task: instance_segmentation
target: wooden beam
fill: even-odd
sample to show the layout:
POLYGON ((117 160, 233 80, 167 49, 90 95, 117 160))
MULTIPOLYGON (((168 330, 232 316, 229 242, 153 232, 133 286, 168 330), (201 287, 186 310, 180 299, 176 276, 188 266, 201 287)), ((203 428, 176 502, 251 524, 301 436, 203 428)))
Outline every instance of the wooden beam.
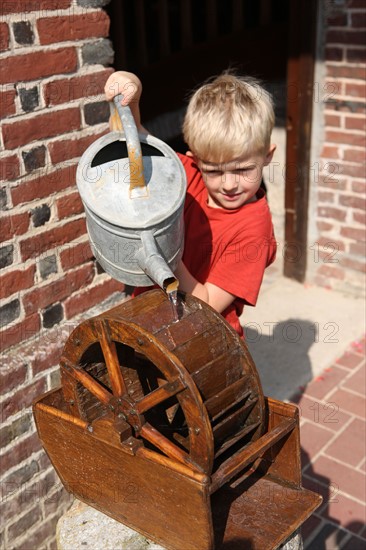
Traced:
POLYGON ((287 132, 286 161, 285 214, 285 238, 284 275, 302 282, 305 278, 307 261, 307 242, 310 163, 311 131, 316 35, 317 0, 299 0, 295 2, 290 2, 289 43, 289 50, 287 80, 287 117, 286 128, 287 132))

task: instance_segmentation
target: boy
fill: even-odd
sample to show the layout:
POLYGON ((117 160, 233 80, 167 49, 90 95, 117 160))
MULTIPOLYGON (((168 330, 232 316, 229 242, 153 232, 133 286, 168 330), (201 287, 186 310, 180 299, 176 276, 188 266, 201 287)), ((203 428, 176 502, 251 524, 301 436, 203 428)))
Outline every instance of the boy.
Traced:
MULTIPOLYGON (((178 154, 187 174, 187 189, 184 214, 185 226, 185 246, 182 260, 175 272, 180 289, 202 299, 219 312, 242 337, 243 332, 239 319, 245 304, 255 306, 265 270, 275 260, 276 246, 270 213, 264 192, 260 187, 263 167, 271 162, 275 148, 270 139, 274 123, 273 105, 270 96, 255 80, 225 73, 200 87, 191 97, 183 125, 183 136, 190 150, 184 155, 178 154)), ((139 131, 146 132, 140 123, 139 101, 143 87, 138 78, 131 73, 120 71, 110 75, 105 87, 106 98, 110 100, 120 92, 124 95, 123 104, 130 104, 139 131)))

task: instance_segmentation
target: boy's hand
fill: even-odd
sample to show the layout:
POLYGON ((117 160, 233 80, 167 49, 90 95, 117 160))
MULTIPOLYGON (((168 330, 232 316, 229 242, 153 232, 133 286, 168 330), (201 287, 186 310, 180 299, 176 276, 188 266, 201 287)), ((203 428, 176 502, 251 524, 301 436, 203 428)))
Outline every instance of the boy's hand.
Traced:
POLYGON ((117 94, 122 94, 123 98, 122 105, 128 105, 132 103, 138 103, 142 92, 142 85, 139 79, 135 74, 124 71, 117 71, 110 76, 107 81, 104 89, 107 101, 111 101, 117 94))
MULTIPOLYGON (((139 132, 147 134, 147 130, 141 125, 139 103, 142 91, 142 85, 140 80, 135 74, 124 71, 117 71, 110 76, 107 81, 104 88, 106 99, 111 102, 115 96, 119 94, 123 95, 122 105, 129 105, 139 132)), ((113 105, 112 114, 110 118, 110 129, 116 131, 122 131, 122 126, 117 111, 113 105)))

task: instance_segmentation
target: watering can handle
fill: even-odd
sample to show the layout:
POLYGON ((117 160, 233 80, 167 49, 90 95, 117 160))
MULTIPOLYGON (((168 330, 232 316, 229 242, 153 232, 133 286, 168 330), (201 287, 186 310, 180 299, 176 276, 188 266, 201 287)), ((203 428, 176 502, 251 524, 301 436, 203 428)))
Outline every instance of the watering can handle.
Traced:
POLYGON ((141 147, 138 135, 136 124, 130 109, 128 106, 122 106, 121 102, 123 98, 122 94, 119 94, 114 97, 114 103, 120 117, 125 135, 130 165, 130 185, 129 189, 132 197, 133 190, 140 188, 146 189, 146 185, 144 177, 141 147))

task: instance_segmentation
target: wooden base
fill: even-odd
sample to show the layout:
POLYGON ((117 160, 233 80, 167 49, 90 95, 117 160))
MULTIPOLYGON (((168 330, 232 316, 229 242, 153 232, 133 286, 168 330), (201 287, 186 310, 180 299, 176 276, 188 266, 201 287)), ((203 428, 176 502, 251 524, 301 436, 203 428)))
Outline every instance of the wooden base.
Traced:
MULTIPOLYGON (((252 549, 275 549, 295 531, 321 502, 321 497, 302 488, 298 482, 299 474, 281 475, 282 470, 289 470, 276 462, 280 456, 284 461, 289 449, 297 450, 298 445, 298 430, 291 431, 278 447, 274 456, 273 449, 266 449, 260 457, 256 456, 252 469, 224 484, 213 493, 210 477, 190 469, 157 453, 143 448, 129 449, 118 441, 112 434, 112 429, 98 432, 85 422, 70 415, 61 389, 47 393, 34 404, 34 412, 39 436, 56 470, 67 490, 79 499, 163 545, 174 550, 252 549), (111 436, 108 442, 108 432, 111 436)), ((268 399, 270 428, 276 427, 286 416, 294 417, 294 406, 268 399)))

